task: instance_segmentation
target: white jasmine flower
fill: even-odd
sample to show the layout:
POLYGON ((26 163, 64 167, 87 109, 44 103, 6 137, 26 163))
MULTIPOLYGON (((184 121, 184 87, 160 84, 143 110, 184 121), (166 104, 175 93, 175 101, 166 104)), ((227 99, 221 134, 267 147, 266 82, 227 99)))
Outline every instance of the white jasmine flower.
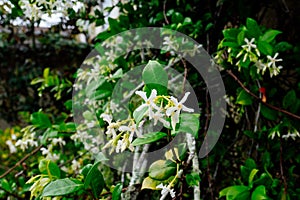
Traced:
POLYGON ((14 145, 11 140, 7 140, 6 143, 9 148, 10 153, 12 154, 17 152, 17 150, 15 146, 14 145))
POLYGON ((116 131, 115 129, 119 127, 119 124, 117 123, 112 122, 112 116, 104 113, 103 113, 99 116, 110 125, 107 126, 107 129, 106 134, 108 135, 112 135, 112 138, 115 138, 116 136, 116 131))
POLYGON ((255 64, 257 68, 257 73, 261 73, 259 72, 262 71, 262 74, 263 76, 267 68, 267 65, 261 62, 261 60, 258 60, 255 64))
POLYGON ((50 153, 49 149, 48 149, 44 147, 43 146, 40 150, 43 156, 44 155, 48 155, 50 153))
POLYGON ((276 59, 279 54, 277 53, 276 53, 273 58, 269 55, 267 57, 269 61, 267 65, 269 66, 267 67, 271 67, 272 65, 272 68, 277 68, 275 63, 283 60, 281 59, 276 59))
POLYGON ((282 66, 277 66, 279 67, 275 67, 269 68, 270 72, 270 77, 274 76, 272 75, 276 76, 280 73, 280 69, 282 69, 282 66))
MULTIPOLYGON (((129 141, 131 142, 133 138, 135 132, 137 136, 140 137, 141 137, 141 134, 136 124, 132 123, 131 125, 127 126, 120 126, 119 131, 124 132, 130 132, 129 141)), ((139 128, 141 125, 143 124, 139 124, 139 128)))
POLYGON ((190 92, 187 92, 181 100, 181 101, 178 102, 178 100, 172 96, 170 97, 172 102, 173 102, 174 106, 167 108, 166 112, 167 116, 171 116, 171 120, 172 128, 175 130, 176 125, 179 121, 179 117, 181 110, 188 112, 192 112, 195 110, 187 107, 182 104, 187 100, 188 95, 189 97, 190 92))
POLYGON ((87 80, 87 84, 89 84, 92 80, 96 81, 99 80, 100 74, 99 69, 91 69, 91 71, 89 72, 87 72, 88 79, 87 80))
POLYGON ((169 127, 170 125, 170 123, 164 119, 165 115, 160 111, 162 110, 159 110, 153 114, 154 124, 155 126, 159 120, 162 124, 163 123, 164 126, 169 127))
POLYGON ((279 137, 280 137, 280 133, 278 129, 279 128, 274 127, 276 128, 273 128, 269 136, 270 138, 271 136, 272 141, 276 135, 279 137))
POLYGON ((295 140, 297 136, 295 133, 291 133, 289 131, 288 134, 282 136, 282 138, 283 138, 287 140, 289 138, 293 138, 291 139, 295 140))
POLYGON ((54 138, 53 137, 52 142, 54 145, 60 144, 58 145, 63 146, 67 143, 61 138, 54 138))
POLYGON ((245 38, 244 40, 246 43, 247 44, 240 46, 248 52, 251 52, 252 47, 254 49, 255 49, 258 47, 254 44, 253 44, 255 40, 255 38, 252 38, 249 42, 248 38, 245 38))
POLYGON ((31 147, 35 146, 39 146, 38 145, 37 141, 33 141, 32 139, 27 139, 25 140, 18 140, 15 145, 16 146, 20 146, 20 147, 24 152, 28 147, 29 146, 33 146, 31 147))
POLYGON ((147 98, 146 93, 147 92, 139 91, 134 92, 141 97, 145 102, 145 103, 139 106, 136 110, 137 111, 138 111, 146 107, 148 108, 148 113, 149 119, 152 119, 153 117, 153 108, 156 108, 154 109, 159 110, 158 106, 155 104, 154 100, 157 96, 157 91, 154 89, 153 89, 150 94, 149 98, 147 98))
POLYGON ((288 138, 292 138, 294 140, 297 138, 295 137, 300 137, 300 136, 299 132, 295 129, 293 131, 289 131, 288 134, 282 136, 282 138, 286 139, 287 141, 288 138))
POLYGON ((176 195, 173 189, 170 188, 170 185, 166 186, 161 183, 161 185, 160 183, 157 187, 156 185, 156 188, 161 189, 162 189, 161 194, 162 195, 160 199, 160 200, 164 200, 169 193, 170 193, 171 197, 174 198, 175 198, 176 195))
POLYGON ((78 161, 74 159, 73 161, 72 159, 72 163, 71 167, 73 171, 75 171, 79 170, 81 166, 80 163, 79 161, 78 163, 78 161))

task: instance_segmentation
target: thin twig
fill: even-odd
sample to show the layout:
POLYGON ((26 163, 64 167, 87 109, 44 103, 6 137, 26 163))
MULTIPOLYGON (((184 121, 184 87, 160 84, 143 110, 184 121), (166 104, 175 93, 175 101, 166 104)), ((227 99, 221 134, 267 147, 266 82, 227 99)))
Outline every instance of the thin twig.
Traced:
POLYGON ((0 179, 5 177, 7 175, 17 167, 20 165, 31 156, 38 152, 42 146, 43 145, 41 145, 37 147, 31 152, 25 156, 12 167, 5 172, 0 176, 0 179))
POLYGON ((165 0, 163 4, 163 11, 164 19, 167 24, 169 24, 169 22, 166 15, 166 1, 168 0, 165 0))
POLYGON ((181 58, 181 62, 183 63, 184 69, 184 74, 183 85, 182 92, 184 95, 185 91, 185 86, 187 78, 187 65, 185 60, 181 58))
MULTIPOLYGON (((206 115, 206 119, 204 131, 204 134, 206 137, 207 133, 208 125, 210 120, 210 116, 209 105, 210 107, 208 96, 208 90, 206 90, 206 107, 205 111, 206 115)), ((212 182, 210 172, 210 168, 209 155, 208 152, 206 157, 207 161, 207 173, 209 186, 209 190, 211 194, 211 199, 213 200, 214 198, 212 187, 212 182)), ((205 146, 206 144, 206 151, 208 151, 208 141, 207 139, 205 146)))
POLYGON ((283 150, 282 143, 282 139, 280 136, 280 167, 281 177, 284 183, 284 193, 287 194, 287 183, 285 175, 284 177, 283 164, 283 150))
POLYGON ((280 112, 285 114, 289 116, 300 120, 300 116, 283 109, 262 101, 258 96, 253 93, 247 88, 246 87, 237 77, 237 76, 234 75, 231 70, 227 70, 227 73, 236 80, 239 85, 250 95, 254 97, 254 98, 258 100, 264 105, 272 109, 280 112))

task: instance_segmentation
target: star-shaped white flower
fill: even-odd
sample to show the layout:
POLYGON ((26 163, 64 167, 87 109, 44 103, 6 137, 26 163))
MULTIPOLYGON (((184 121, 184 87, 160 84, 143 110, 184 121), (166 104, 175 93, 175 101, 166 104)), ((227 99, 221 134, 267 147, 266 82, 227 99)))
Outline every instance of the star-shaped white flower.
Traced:
POLYGON ((255 40, 255 38, 252 38, 249 42, 248 38, 246 38, 243 40, 247 43, 244 45, 242 45, 242 48, 246 50, 248 52, 250 52, 252 48, 255 49, 258 47, 254 44, 253 44, 255 40))
POLYGON ((146 93, 147 92, 139 91, 134 92, 141 97, 145 102, 145 103, 139 106, 136 110, 137 111, 139 111, 146 107, 148 108, 148 113, 149 119, 152 119, 153 117, 153 108, 156 108, 154 109, 159 110, 158 106, 155 104, 154 100, 157 96, 157 91, 154 89, 153 89, 150 94, 149 98, 147 98, 146 93))
POLYGON ((122 125, 124 126, 120 126, 119 131, 124 132, 130 132, 129 141, 132 142, 133 137, 136 132, 136 134, 139 138, 140 136, 141 138, 141 134, 139 130, 138 129, 142 124, 140 123, 138 128, 137 125, 133 123, 133 124, 126 126, 122 125))
POLYGON ((160 199, 160 200, 164 200, 169 193, 170 193, 171 197, 174 198, 175 198, 176 194, 175 195, 174 189, 171 189, 170 185, 166 186, 161 183, 162 184, 157 185, 156 188, 161 189, 162 189, 161 194, 162 195, 160 199))
POLYGON ((186 107, 186 106, 182 104, 186 101, 188 96, 189 96, 190 92, 187 92, 182 99, 178 102, 178 100, 172 96, 170 97, 172 102, 173 102, 174 106, 170 107, 166 110, 166 114, 167 116, 171 116, 171 120, 172 128, 175 130, 176 125, 179 121, 179 117, 181 110, 188 112, 193 112, 194 110, 194 109, 186 107))
POLYGON ((154 125, 156 125, 159 120, 162 124, 163 123, 164 126, 169 127, 170 125, 170 123, 164 119, 165 115, 163 114, 161 108, 160 110, 156 110, 158 111, 154 113, 153 116, 154 121, 154 125))
POLYGON ((103 113, 99 116, 110 125, 107 126, 107 129, 106 134, 108 135, 112 135, 112 138, 115 138, 117 136, 116 131, 115 129, 119 127, 119 124, 114 122, 112 122, 112 116, 104 113, 103 113))
POLYGON ((267 65, 269 66, 267 67, 269 67, 273 66, 271 67, 276 68, 276 64, 275 63, 283 60, 281 59, 276 59, 279 54, 277 53, 276 53, 273 58, 269 55, 267 57, 269 61, 267 65))

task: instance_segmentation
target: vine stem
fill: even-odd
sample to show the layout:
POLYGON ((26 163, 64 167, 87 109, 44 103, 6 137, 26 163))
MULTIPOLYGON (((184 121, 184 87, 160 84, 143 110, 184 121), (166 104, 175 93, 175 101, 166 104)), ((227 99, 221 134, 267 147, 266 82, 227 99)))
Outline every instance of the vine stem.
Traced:
MULTIPOLYGON (((192 164, 193 172, 200 174, 201 172, 199 168, 199 163, 198 156, 196 152, 196 143, 195 139, 190 133, 186 134, 187 141, 189 152, 190 150, 190 155, 188 159, 188 160, 192 160, 192 164)), ((199 181, 199 185, 193 187, 194 193, 194 200, 200 200, 200 183, 199 181)))
POLYGON ((253 93, 236 77, 238 76, 235 76, 231 70, 227 70, 227 72, 231 77, 235 79, 238 84, 250 95, 256 99, 260 101, 260 103, 261 103, 266 106, 272 109, 280 112, 285 114, 289 116, 300 120, 300 116, 283 109, 262 101, 258 96, 253 93))
POLYGON ((42 145, 39 146, 35 148, 35 149, 25 156, 12 167, 5 172, 0 176, 0 179, 5 177, 6 176, 17 167, 20 165, 31 156, 38 152, 42 146, 42 145))
POLYGON ((285 175, 284 177, 283 162, 283 152, 282 141, 282 137, 280 137, 280 169, 281 177, 283 181, 284 185, 284 193, 287 194, 287 183, 285 175))

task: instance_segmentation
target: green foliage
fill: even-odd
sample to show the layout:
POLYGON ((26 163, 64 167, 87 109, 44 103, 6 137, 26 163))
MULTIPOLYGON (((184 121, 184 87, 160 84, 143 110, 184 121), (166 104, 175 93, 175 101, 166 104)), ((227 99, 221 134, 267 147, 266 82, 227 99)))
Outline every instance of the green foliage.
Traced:
POLYGON ((147 144, 157 141, 167 136, 167 134, 163 132, 151 132, 153 133, 149 133, 145 134, 141 137, 135 139, 132 143, 132 145, 136 146, 140 145, 147 144))
MULTIPOLYGON (((0 131, 0 144, 2 165, 0 171, 2 175, 0 181, 0 199, 12 198, 21 199, 29 198, 29 191, 32 199, 114 199, 129 198, 133 195, 140 199, 158 199, 171 194, 172 198, 194 199, 195 188, 200 188, 200 198, 214 198, 219 194, 219 198, 234 199, 297 199, 300 194, 298 186, 300 157, 299 150, 295 147, 299 146, 300 128, 297 117, 300 110, 299 59, 299 47, 293 30, 289 31, 290 26, 274 26, 273 21, 282 21, 280 13, 275 20, 266 20, 257 7, 266 9, 266 2, 253 2, 246 6, 244 1, 219 1, 215 4, 196 1, 173 1, 121 1, 110 7, 105 7, 106 13, 97 6, 96 1, 83 2, 84 8, 75 11, 72 7, 67 10, 69 20, 46 30, 42 29, 40 34, 35 32, 41 21, 30 17, 33 30, 22 27, 25 31, 19 34, 11 23, 13 19, 28 17, 29 12, 25 12, 18 1, 9 1, 13 6, 9 13, 10 3, 0 4, 0 19, 3 29, 0 34, 0 56, 2 63, 0 94, 1 116, 20 125, 0 131), (88 75, 89 80, 78 93, 79 102, 71 102, 74 78, 80 79, 80 71, 75 72, 88 52, 90 46, 94 46, 101 55, 107 53, 103 47, 97 44, 120 32, 139 27, 164 27, 186 34, 204 45, 211 53, 215 52, 215 60, 220 68, 227 92, 226 100, 228 105, 226 122, 220 140, 212 152, 198 164, 193 161, 206 134, 210 119, 214 112, 209 106, 210 102, 205 83, 189 63, 176 61, 173 51, 147 49, 131 51, 113 61, 94 60, 87 58, 90 63, 83 63, 88 68, 94 65, 99 66, 99 75, 96 79, 91 76, 91 68, 88 75), (149 116, 150 110, 149 106, 136 110, 146 103, 135 95, 128 97, 128 93, 118 93, 119 102, 112 102, 112 92, 117 85, 134 92, 136 87, 133 80, 124 80, 123 84, 118 85, 118 80, 126 78, 126 73, 142 63, 147 63, 140 75, 147 98, 155 88, 158 94, 153 101, 160 109, 161 114, 174 105, 170 97, 181 92, 181 85, 176 85, 174 93, 168 90, 174 78, 167 69, 169 67, 185 75, 183 82, 189 82, 195 91, 199 104, 201 115, 193 113, 181 113, 174 127, 165 125, 175 120, 174 114, 160 116, 149 116), (150 167, 146 169, 143 159, 138 159, 137 168, 146 174, 122 173, 105 166, 105 163, 118 163, 127 158, 117 155, 121 152, 125 154, 131 151, 139 158, 147 151, 156 151, 180 133, 190 133, 195 140, 193 145, 184 142, 164 152, 165 158, 151 161, 150 167), (86 109, 80 117, 82 124, 77 127, 73 121, 74 111, 84 105, 86 109), (148 130, 139 135, 137 129, 153 125, 154 118, 162 130, 148 130), (123 98, 130 98, 128 110, 123 111, 113 103, 121 104, 123 98), (76 42, 78 32, 86 36, 87 42, 96 43, 91 45, 76 42), (106 24, 108 28, 94 37, 92 29, 106 24), (106 17, 115 7, 120 11, 117 18, 106 17), (112 115, 111 121, 100 116, 104 113, 112 115), (247 16, 263 16, 258 21, 247 16), (119 112, 122 120, 114 119, 119 112), (107 152, 117 156, 103 155, 109 147, 107 152), (12 170, 8 175, 4 173, 12 166, 12 170), (270 21, 265 28, 261 22, 270 21), (233 73, 236 77, 230 77, 227 70, 233 73), (95 148, 91 148, 94 141, 98 142, 95 148), (268 27, 278 27, 279 31, 268 27), (93 109, 88 109, 90 105, 94 105, 93 109), (21 163, 16 163, 25 158, 21 163)), ((178 38, 182 49, 189 55, 193 46, 178 38)), ((43 5, 39 12, 54 12, 43 5)), ((114 47, 119 45, 107 43, 114 47)))
POLYGON ((79 181, 75 179, 72 179, 66 178, 64 179, 59 179, 49 183, 44 189, 42 195, 42 196, 46 197, 47 196, 60 196, 65 195, 76 192, 77 191, 83 188, 83 184, 79 181))

